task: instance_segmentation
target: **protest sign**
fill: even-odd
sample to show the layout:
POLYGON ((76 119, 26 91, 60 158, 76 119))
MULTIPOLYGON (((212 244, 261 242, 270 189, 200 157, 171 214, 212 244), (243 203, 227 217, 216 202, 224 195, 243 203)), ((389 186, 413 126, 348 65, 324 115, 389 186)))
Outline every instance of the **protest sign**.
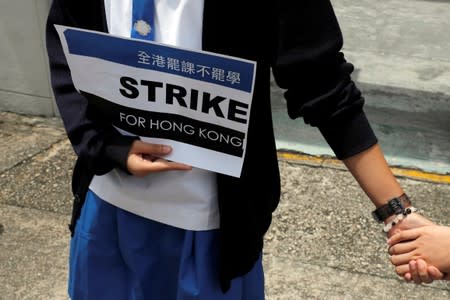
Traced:
POLYGON ((236 177, 240 176, 246 148, 247 136, 254 85, 256 62, 202 51, 195 51, 159 44, 154 42, 118 37, 109 34, 56 25, 59 34, 75 88, 88 99, 90 105, 94 105, 123 134, 140 136, 143 141, 169 145, 174 149, 167 159, 191 165, 200 168, 236 177))

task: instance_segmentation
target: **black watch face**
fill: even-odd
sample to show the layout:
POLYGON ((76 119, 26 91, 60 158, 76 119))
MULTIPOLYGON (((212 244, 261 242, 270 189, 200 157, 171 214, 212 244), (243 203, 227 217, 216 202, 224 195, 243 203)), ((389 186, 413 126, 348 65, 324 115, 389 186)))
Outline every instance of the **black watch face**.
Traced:
POLYGON ((372 217, 373 217, 375 221, 379 222, 383 222, 382 221, 376 211, 373 211, 372 213, 372 217))

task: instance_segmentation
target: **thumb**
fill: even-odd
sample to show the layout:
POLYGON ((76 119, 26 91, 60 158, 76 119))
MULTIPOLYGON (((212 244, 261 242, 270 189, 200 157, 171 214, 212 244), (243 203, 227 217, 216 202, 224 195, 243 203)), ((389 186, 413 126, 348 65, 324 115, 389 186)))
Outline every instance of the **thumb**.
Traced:
POLYGON ((433 266, 428 266, 427 270, 430 275, 434 281, 435 280, 444 279, 448 280, 450 279, 449 275, 440 271, 440 270, 433 266))

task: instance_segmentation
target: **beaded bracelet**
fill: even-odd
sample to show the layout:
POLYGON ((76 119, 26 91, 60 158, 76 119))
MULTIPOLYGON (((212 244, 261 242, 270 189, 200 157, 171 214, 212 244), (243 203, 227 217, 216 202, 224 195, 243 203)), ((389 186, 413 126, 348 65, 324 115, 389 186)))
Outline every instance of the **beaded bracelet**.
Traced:
POLYGON ((410 207, 403 209, 403 211, 399 214, 397 214, 393 220, 388 223, 383 227, 383 231, 387 233, 388 232, 392 229, 392 227, 399 223, 402 220, 409 214, 414 213, 412 212, 416 212, 420 211, 416 208, 414 207, 410 207))

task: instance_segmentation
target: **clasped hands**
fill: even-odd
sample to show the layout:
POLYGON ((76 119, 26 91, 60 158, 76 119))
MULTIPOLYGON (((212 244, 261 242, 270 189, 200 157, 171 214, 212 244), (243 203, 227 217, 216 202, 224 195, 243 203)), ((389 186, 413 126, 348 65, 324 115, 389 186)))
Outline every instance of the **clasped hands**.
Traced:
MULTIPOLYGON (((391 229, 388 234, 389 253, 397 274, 402 277, 408 282, 412 281, 418 284, 423 283, 429 283, 435 280, 450 280, 450 227, 438 226, 429 220, 418 214, 414 213, 409 215, 391 229)), ((192 169, 191 166, 170 161, 162 158, 172 152, 169 146, 146 143, 136 139, 133 143, 128 154, 127 163, 127 168, 130 173, 138 177, 142 177, 154 172, 160 172, 174 170, 182 170, 187 171, 192 169)))
POLYGON ((389 253, 391 256, 391 261, 395 268, 396 273, 404 278, 408 282, 413 282, 417 284, 426 283, 430 283, 435 280, 450 280, 450 227, 437 225, 419 214, 413 213, 392 228, 388 234, 389 253))

